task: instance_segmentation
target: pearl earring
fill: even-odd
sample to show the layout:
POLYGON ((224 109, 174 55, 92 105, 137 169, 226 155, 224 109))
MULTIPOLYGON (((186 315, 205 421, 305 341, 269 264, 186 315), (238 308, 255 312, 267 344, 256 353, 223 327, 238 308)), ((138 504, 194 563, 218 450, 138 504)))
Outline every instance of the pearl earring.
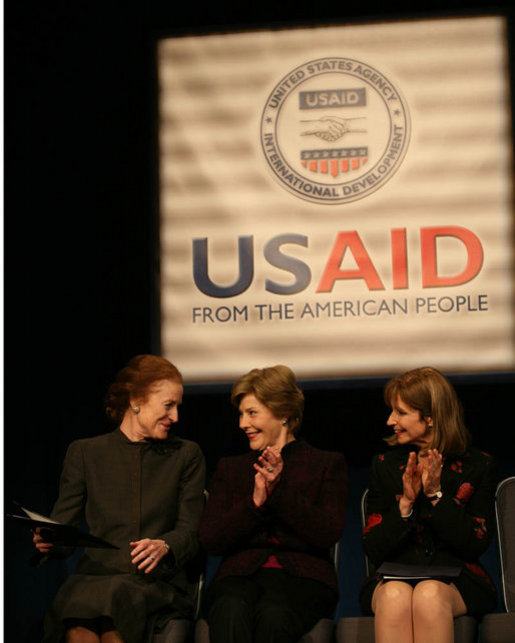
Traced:
POLYGON ((137 406, 137 405, 132 407, 133 412, 137 414, 138 412, 139 414, 140 408, 141 407, 137 406))
POLYGON ((287 420, 283 420, 282 423, 284 425, 288 424, 287 423, 287 420))

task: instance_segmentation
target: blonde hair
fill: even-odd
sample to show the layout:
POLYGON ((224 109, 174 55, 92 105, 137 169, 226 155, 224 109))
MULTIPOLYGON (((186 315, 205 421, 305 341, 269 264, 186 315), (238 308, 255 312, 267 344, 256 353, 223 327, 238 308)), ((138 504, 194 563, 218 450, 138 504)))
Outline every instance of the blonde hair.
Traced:
MULTIPOLYGON (((420 412, 421 418, 432 418, 432 440, 429 448, 436 449, 445 456, 453 456, 463 454, 470 441, 470 435, 464 424, 461 404, 452 385, 439 370, 431 367, 421 367, 407 372, 390 380, 387 384, 384 391, 384 397, 386 404, 393 408, 398 396, 407 405, 420 412)), ((397 445, 397 436, 393 435, 385 440, 390 445, 397 445)))
POLYGON ((254 369, 243 376, 234 384, 231 394, 231 401, 234 406, 238 407, 243 397, 249 394, 253 394, 259 402, 268 408, 275 417, 286 417, 289 430, 293 433, 297 432, 301 424, 304 404, 304 397, 302 391, 297 387, 295 375, 289 367, 282 365, 278 365, 261 369, 254 369))

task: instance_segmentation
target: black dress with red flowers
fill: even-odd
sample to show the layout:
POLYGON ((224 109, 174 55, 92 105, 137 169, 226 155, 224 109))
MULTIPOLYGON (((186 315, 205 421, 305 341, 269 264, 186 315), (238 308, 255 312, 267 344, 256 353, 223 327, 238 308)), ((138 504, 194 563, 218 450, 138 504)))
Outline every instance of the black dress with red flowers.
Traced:
MULTIPOLYGON (((494 499, 497 482, 497 471, 491 456, 470 446, 461 457, 445 459, 441 479, 442 497, 434 507, 421 492, 416 501, 410 519, 401 519, 398 503, 403 491, 402 477, 410 451, 417 450, 412 447, 398 446, 384 454, 373 457, 367 501, 366 524, 363 533, 363 546, 371 564, 376 568, 385 561, 405 564, 459 566, 462 570, 459 576, 451 581, 457 586, 470 614, 479 616, 496 608, 497 592, 494 584, 479 561, 479 557, 485 552, 495 531, 494 499)), ((364 614, 371 614, 371 597, 380 578, 374 573, 365 580, 360 592, 360 604, 364 614)))

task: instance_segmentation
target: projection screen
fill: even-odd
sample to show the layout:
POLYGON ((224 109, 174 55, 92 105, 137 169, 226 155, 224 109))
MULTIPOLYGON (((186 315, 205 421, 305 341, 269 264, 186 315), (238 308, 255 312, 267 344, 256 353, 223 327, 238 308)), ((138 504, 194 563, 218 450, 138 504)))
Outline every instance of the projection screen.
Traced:
POLYGON ((513 314, 513 175, 506 23, 502 16, 483 16, 217 34, 162 39, 158 43, 161 294, 161 353, 179 365, 188 383, 232 380, 252 368, 284 362, 302 379, 384 376, 421 365, 432 365, 446 372, 490 372, 514 369, 513 314))

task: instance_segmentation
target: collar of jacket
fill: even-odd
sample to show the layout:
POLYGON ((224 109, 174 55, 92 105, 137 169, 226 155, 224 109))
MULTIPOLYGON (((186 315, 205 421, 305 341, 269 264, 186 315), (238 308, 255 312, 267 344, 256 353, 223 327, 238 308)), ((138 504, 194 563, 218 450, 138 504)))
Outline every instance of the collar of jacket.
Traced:
POLYGON ((164 455, 175 451, 179 449, 181 445, 181 439, 176 436, 175 434, 169 433, 165 440, 159 440, 150 438, 146 438, 143 442, 132 442, 119 427, 115 432, 120 441, 130 446, 140 446, 149 445, 152 450, 159 454, 164 455))

